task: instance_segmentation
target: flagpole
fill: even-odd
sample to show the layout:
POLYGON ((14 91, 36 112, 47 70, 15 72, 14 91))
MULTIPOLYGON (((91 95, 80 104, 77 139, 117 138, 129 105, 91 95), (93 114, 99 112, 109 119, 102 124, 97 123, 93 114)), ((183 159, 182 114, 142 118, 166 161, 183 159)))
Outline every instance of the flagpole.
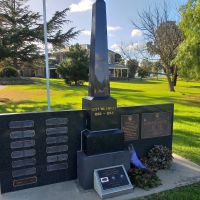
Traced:
POLYGON ((49 61, 48 54, 48 48, 47 33, 47 26, 46 11, 46 0, 43 0, 43 11, 44 27, 44 32, 45 48, 45 60, 46 76, 46 89, 47 97, 48 109, 49 113, 51 111, 50 98, 50 89, 49 74, 49 66, 48 59, 49 61))

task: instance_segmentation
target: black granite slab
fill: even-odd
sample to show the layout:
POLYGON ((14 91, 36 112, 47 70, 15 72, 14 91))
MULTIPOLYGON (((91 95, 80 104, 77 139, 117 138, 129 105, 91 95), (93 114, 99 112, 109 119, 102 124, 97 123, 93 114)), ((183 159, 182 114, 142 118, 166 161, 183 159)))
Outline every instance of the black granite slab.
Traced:
POLYGON ((103 130, 110 129, 114 129, 118 127, 117 116, 118 118, 117 106, 117 102, 114 98, 110 97, 103 98, 85 97, 82 101, 82 108, 87 110, 88 115, 87 128, 92 131, 103 130))
POLYGON ((91 155, 107 153, 112 152, 120 151, 124 150, 124 136, 123 132, 119 129, 107 129, 109 130, 95 131, 91 131, 87 130, 83 132, 83 140, 82 138, 83 151, 84 151, 86 155, 90 156, 91 155))
POLYGON ((0 115, 0 161, 1 183, 1 191, 2 193, 48 184, 74 179, 77 177, 76 170, 77 165, 76 160, 77 151, 81 149, 81 131, 86 128, 86 111, 61 111, 59 112, 27 113, 23 114, 10 114, 0 115))

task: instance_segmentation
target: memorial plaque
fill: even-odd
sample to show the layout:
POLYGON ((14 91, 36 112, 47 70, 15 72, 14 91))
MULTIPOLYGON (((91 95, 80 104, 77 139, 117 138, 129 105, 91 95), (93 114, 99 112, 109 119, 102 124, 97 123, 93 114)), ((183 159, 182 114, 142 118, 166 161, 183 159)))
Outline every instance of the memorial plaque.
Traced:
POLYGON ((52 144, 67 143, 68 141, 68 136, 61 136, 59 137, 47 137, 46 139, 46 143, 48 144, 52 144))
POLYGON ((15 159, 20 158, 30 157, 35 156, 36 152, 36 150, 34 149, 30 149, 28 150, 14 151, 11 153, 11 158, 15 159))
POLYGON ((68 160, 68 154, 61 154, 59 155, 47 156, 47 163, 57 162, 60 161, 64 161, 68 160))
POLYGON ((61 170, 66 170, 68 167, 68 163, 59 163, 61 164, 47 165, 47 171, 49 172, 61 170))
POLYGON ((10 138, 13 139, 18 139, 27 138, 31 138, 35 136, 35 131, 33 130, 27 130, 25 131, 14 131, 10 133, 10 138))
POLYGON ((121 128, 124 133, 124 137, 125 141, 129 141, 138 140, 139 134, 139 114, 134 114, 132 115, 122 115, 121 118, 121 128))
POLYGON ((18 177, 31 175, 36 174, 36 168, 34 167, 30 168, 29 168, 17 170, 12 171, 12 174, 13 178, 17 178, 18 177))
POLYGON ((105 198, 112 197, 118 194, 125 193, 132 191, 133 187, 130 181, 126 171, 123 165, 119 165, 121 166, 116 166, 100 169, 95 170, 94 173, 94 187, 97 192, 100 196, 101 198, 105 198))
POLYGON ((36 159, 35 158, 32 158, 28 159, 20 160, 12 161, 12 168, 16 168, 28 166, 35 165, 36 163, 36 159))
POLYGON ((11 148, 12 149, 26 148, 35 146, 35 140, 24 140, 26 141, 21 141, 11 142, 11 146, 10 144, 11 148))
POLYGON ((47 153, 58 153, 68 151, 68 146, 66 145, 61 145, 59 146, 55 146, 47 147, 46 150, 47 153))
POLYGON ((24 121, 11 121, 9 124, 9 128, 14 129, 20 129, 21 127, 21 129, 25 128, 29 128, 34 127, 34 121, 32 120, 26 120, 24 121))
POLYGON ((32 184, 37 183, 37 177, 33 176, 35 177, 30 177, 22 179, 14 180, 13 183, 13 187, 18 187, 32 184))
POLYGON ((141 138, 143 139, 159 137, 167 136, 171 135, 172 121, 172 113, 168 112, 157 112, 155 113, 143 113, 142 116, 142 121, 141 134, 141 138))
POLYGON ((69 124, 68 123, 68 118, 51 118, 46 120, 46 125, 49 126, 65 125, 69 124))
POLYGON ((51 135, 63 134, 67 134, 68 132, 68 127, 58 127, 54 128, 48 128, 46 129, 46 133, 48 136, 51 135))

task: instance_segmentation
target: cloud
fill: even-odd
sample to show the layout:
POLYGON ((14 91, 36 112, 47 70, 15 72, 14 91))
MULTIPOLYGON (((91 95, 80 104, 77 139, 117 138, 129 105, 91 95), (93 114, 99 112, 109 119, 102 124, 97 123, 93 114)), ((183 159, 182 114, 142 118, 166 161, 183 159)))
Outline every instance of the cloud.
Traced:
POLYGON ((144 43, 134 43, 129 45, 125 48, 129 51, 133 51, 142 49, 146 46, 145 45, 144 43))
POLYGON ((131 36, 134 37, 139 37, 143 35, 143 32, 141 30, 137 29, 133 29, 131 33, 131 36))
POLYGON ((79 0, 81 1, 76 4, 74 4, 74 3, 69 6, 70 10, 70 12, 84 12, 92 9, 92 5, 94 2, 94 0, 79 0))
POLYGON ((114 44, 111 46, 111 50, 116 51, 114 52, 120 53, 121 51, 121 46, 117 44, 114 44))
POLYGON ((123 29, 121 28, 123 27, 117 26, 108 26, 107 29, 109 32, 115 32, 123 29))
POLYGON ((81 34, 87 36, 91 36, 91 31, 87 30, 83 30, 85 31, 81 31, 81 34))

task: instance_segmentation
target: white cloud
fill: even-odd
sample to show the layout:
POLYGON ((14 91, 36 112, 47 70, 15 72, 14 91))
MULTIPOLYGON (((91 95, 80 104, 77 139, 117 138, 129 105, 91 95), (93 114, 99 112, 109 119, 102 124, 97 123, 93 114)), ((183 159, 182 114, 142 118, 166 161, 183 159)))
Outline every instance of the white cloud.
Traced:
POLYGON ((121 46, 117 44, 114 44, 111 46, 111 50, 116 51, 114 52, 120 53, 121 51, 121 46))
POLYGON ((143 35, 143 32, 141 30, 137 29, 133 29, 131 33, 131 36, 134 37, 139 37, 143 35))
POLYGON ((84 12, 92 9, 92 5, 94 2, 94 0, 79 0, 81 1, 76 4, 74 4, 74 3, 69 6, 70 10, 70 12, 84 12))
POLYGON ((115 32, 123 29, 121 28, 123 27, 117 26, 108 26, 107 29, 109 32, 115 32))
POLYGON ((142 49, 146 46, 145 45, 144 43, 134 43, 129 45, 125 48, 129 51, 133 51, 142 49))
POLYGON ((91 31, 87 30, 83 30, 85 31, 81 31, 81 34, 87 36, 91 36, 91 31))

